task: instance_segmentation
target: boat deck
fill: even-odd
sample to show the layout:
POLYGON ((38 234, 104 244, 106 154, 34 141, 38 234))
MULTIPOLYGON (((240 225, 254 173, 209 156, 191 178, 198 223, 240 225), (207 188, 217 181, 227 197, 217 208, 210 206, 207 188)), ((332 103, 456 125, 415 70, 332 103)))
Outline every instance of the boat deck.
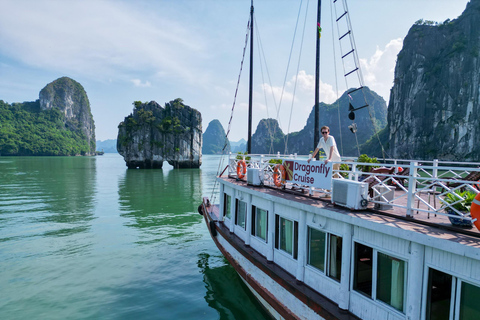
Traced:
MULTIPOLYGON (((398 228, 453 241, 467 245, 480 248, 480 232, 475 227, 469 228, 465 228, 453 226, 450 222, 447 216, 431 214, 428 215, 424 212, 414 212, 413 217, 408 217, 405 208, 393 206, 391 209, 383 210, 380 208, 375 208, 375 203, 369 203, 367 209, 358 211, 335 205, 331 203, 331 198, 327 197, 322 194, 317 192, 310 196, 301 190, 283 189, 267 186, 259 187, 248 185, 246 181, 225 177, 221 177, 231 183, 263 193, 278 197, 282 197, 289 200, 303 203, 311 206, 324 208, 329 210, 382 224, 393 226, 398 228)), ((429 204, 434 206, 433 196, 426 194, 419 195, 429 204)), ((406 198, 395 199, 395 204, 406 206, 406 198)), ((424 203, 415 201, 415 209, 418 205, 420 209, 427 207, 424 203)), ((439 208, 440 204, 437 202, 435 207, 439 208)), ((397 198, 397 191, 395 191, 395 198, 397 198)))

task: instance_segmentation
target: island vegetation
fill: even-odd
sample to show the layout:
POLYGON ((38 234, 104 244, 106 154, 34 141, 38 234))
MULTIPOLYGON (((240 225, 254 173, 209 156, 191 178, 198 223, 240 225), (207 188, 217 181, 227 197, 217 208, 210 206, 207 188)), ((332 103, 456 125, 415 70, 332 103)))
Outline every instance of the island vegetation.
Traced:
POLYGON ((0 154, 3 156, 13 155, 20 156, 59 156, 82 155, 88 153, 91 147, 86 140, 84 134, 79 130, 69 130, 64 126, 65 116, 60 110, 56 108, 41 110, 39 100, 32 102, 17 103, 9 104, 0 99, 0 154))

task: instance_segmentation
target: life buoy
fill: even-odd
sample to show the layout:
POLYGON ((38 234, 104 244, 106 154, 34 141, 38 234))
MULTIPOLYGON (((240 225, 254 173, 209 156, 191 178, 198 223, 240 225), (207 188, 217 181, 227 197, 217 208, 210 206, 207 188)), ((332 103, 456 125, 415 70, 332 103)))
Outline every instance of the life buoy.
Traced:
POLYGON ((480 193, 478 193, 475 197, 471 205, 471 211, 470 211, 472 219, 477 219, 474 223, 477 229, 480 230, 480 193))
POLYGON ((277 164, 274 169, 273 179, 274 183, 277 187, 282 187, 285 183, 285 169, 283 165, 281 164, 277 164))
POLYGON ((247 167, 246 162, 243 160, 237 162, 237 178, 239 179, 243 179, 246 173, 247 167))

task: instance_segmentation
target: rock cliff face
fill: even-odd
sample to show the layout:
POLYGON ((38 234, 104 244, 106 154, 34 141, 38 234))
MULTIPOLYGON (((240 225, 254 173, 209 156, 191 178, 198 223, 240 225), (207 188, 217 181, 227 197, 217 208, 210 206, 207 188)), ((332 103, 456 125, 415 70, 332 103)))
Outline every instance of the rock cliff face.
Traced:
POLYGON ((230 142, 226 139, 226 135, 224 129, 219 120, 213 119, 209 124, 203 136, 203 141, 202 154, 223 154, 223 150, 226 141, 227 144, 225 152, 228 153, 230 152, 230 142))
POLYGON ((388 123, 386 137, 386 145, 389 156, 397 158, 459 160, 478 161, 480 157, 480 120, 480 59, 480 0, 471 0, 460 17, 452 21, 448 20, 440 24, 420 21, 412 27, 404 40, 403 48, 398 56, 395 72, 394 86, 391 91, 388 113, 388 123))
POLYGON ((277 119, 262 119, 259 123, 257 127, 255 132, 252 137, 252 154, 273 154, 279 152, 282 154, 284 153, 285 145, 285 136, 280 128, 277 119))
POLYGON ((62 77, 50 83, 41 90, 39 96, 40 106, 41 110, 55 109, 59 109, 65 116, 64 124, 67 129, 78 132, 85 136, 90 150, 86 155, 95 155, 95 127, 93 117, 91 113, 90 104, 86 92, 81 84, 67 77, 62 77))
POLYGON ((164 108, 154 101, 147 103, 135 102, 133 113, 125 118, 118 126, 119 130, 117 140, 117 150, 124 158, 128 168, 162 168, 164 160, 175 168, 199 168, 201 164, 202 132, 202 125, 201 114, 196 110, 183 104, 182 99, 177 99, 166 104, 164 108))
MULTIPOLYGON (((321 127, 325 125, 329 126, 331 134, 335 137, 338 148, 342 156, 358 156, 356 140, 358 139, 359 146, 371 138, 375 131, 373 126, 376 125, 378 130, 385 128, 387 117, 387 112, 386 103, 379 95, 365 87, 365 95, 370 107, 356 111, 357 139, 348 127, 352 122, 348 117, 349 96, 345 93, 333 104, 320 103, 320 109, 319 122, 321 127), (375 124, 372 124, 369 113, 371 114, 375 124), (340 120, 339 117, 338 108, 340 111, 340 120)), ((314 110, 313 107, 305 126, 301 131, 291 133, 286 136, 279 127, 277 121, 273 119, 261 120, 252 139, 252 153, 275 153, 279 152, 283 154, 285 151, 285 141, 287 141, 287 148, 286 153, 308 154, 309 152, 314 150, 313 136, 314 124, 314 110)), ((362 91, 357 91, 351 95, 354 100, 363 99, 362 91)))

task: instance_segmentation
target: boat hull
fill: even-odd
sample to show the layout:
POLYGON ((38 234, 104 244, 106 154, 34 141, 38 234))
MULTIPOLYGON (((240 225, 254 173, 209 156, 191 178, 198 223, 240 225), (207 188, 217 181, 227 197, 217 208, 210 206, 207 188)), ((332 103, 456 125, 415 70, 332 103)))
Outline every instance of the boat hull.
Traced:
POLYGON ((259 254, 249 247, 235 240, 235 235, 230 233, 222 222, 215 221, 218 217, 212 215, 210 209, 203 205, 203 215, 213 240, 223 255, 234 268, 241 278, 257 299, 272 316, 277 319, 359 319, 348 312, 342 313, 338 306, 326 298, 318 299, 303 292, 305 289, 310 290, 307 286, 295 280, 293 276, 288 277, 287 272, 275 265, 265 266, 268 262, 258 258, 259 254), (329 305, 321 305, 322 301, 329 305))

